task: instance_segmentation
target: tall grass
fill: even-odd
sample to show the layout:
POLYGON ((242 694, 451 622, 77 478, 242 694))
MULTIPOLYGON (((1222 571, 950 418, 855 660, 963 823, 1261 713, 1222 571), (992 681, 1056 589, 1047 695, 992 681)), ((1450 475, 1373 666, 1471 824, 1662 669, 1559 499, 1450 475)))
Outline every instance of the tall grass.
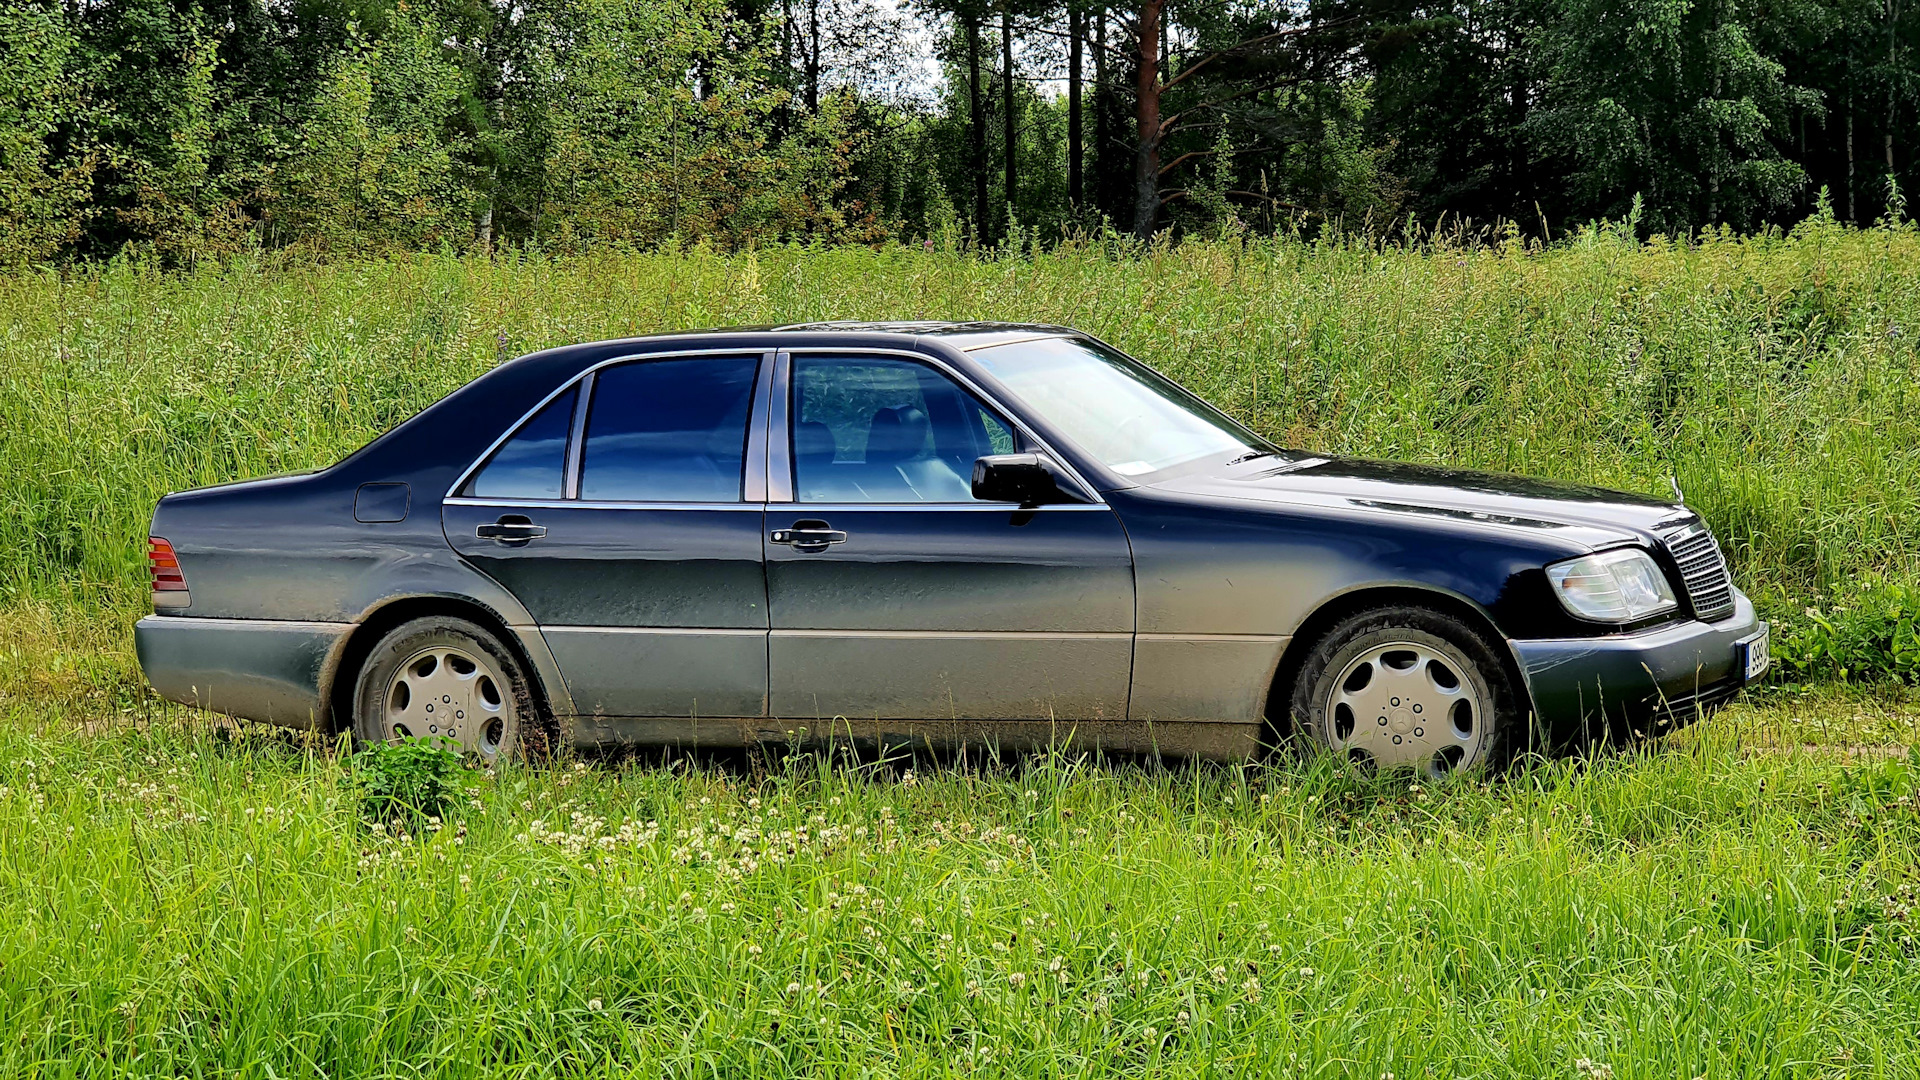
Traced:
POLYGON ((1555 248, 1407 249, 1283 240, 1183 246, 1139 256, 1089 244, 993 260, 917 249, 775 249, 729 257, 699 252, 479 259, 431 257, 325 266, 237 264, 172 274, 129 263, 0 278, 0 599, 122 608, 140 599, 140 540, 153 501, 170 489, 326 464, 499 361, 546 345, 679 328, 843 318, 1006 319, 1063 323, 1089 330, 1152 362, 1278 441, 1314 449, 1519 471, 1661 493, 1676 479, 1728 544, 1741 580, 1786 609, 1870 572, 1911 580, 1920 562, 1920 234, 1911 229, 1855 231, 1816 220, 1788 235, 1640 245, 1599 232, 1555 248))

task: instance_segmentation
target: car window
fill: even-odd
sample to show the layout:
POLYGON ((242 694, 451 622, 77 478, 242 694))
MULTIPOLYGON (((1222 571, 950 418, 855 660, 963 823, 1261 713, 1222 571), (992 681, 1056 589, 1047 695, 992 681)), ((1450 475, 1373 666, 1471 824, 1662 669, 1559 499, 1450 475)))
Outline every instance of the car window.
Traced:
POLYGON ((488 498, 555 499, 562 497, 567 444, 578 391, 570 387, 522 425, 496 452, 469 484, 466 495, 488 498))
POLYGON ((980 348, 970 356, 994 374, 1014 396, 1067 435, 1081 449, 1121 475, 1138 477, 1204 458, 1276 453, 1279 449, 1251 434, 1187 391, 1130 358, 1091 341, 1069 338, 1051 338, 980 348))
POLYGON ((922 363, 880 358, 840 358, 801 355, 794 358, 792 443, 795 491, 800 502, 971 502, 972 462, 982 455, 1015 451, 1018 441, 1010 425, 953 381, 922 363))
POLYGON ((711 357, 637 362, 609 368, 597 374, 587 420, 579 495, 584 500, 677 502, 733 502, 741 498, 749 410, 759 358, 755 357, 711 357))

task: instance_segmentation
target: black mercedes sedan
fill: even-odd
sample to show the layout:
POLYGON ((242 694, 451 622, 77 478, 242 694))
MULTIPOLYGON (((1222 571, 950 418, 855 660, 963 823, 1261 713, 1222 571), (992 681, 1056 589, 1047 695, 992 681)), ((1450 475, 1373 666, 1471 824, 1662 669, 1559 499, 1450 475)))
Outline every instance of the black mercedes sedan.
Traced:
POLYGON ((1372 768, 1411 767, 1435 775, 1487 767, 1599 732, 1653 731, 1702 716, 1765 671, 1769 637, 1699 516, 1677 502, 1511 476, 1315 455, 1273 446, 1145 365, 1086 335, 1060 327, 977 323, 832 323, 663 335, 550 349, 500 365, 328 469, 170 494, 157 505, 149 542, 155 612, 136 627, 146 677, 165 697, 240 717, 375 739, 438 738, 480 757, 617 742, 715 746, 804 737, 1017 747, 1046 744, 1232 758, 1292 736, 1372 768))

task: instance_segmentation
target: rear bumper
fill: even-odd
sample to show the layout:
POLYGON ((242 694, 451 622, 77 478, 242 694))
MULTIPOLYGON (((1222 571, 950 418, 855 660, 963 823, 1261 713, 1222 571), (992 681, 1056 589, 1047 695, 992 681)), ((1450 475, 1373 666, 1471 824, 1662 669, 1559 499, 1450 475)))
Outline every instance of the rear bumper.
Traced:
POLYGON ((1592 732, 1597 723, 1625 724, 1641 730, 1690 722, 1734 696, 1745 683, 1738 641, 1758 631, 1760 624, 1749 598, 1735 590, 1735 613, 1716 623, 1685 621, 1633 634, 1586 639, 1525 640, 1511 642, 1530 690, 1536 715, 1554 737, 1573 737, 1592 732))
POLYGON ((170 700, 243 718, 299 728, 324 728, 328 712, 321 689, 352 624, 151 615, 138 621, 135 628, 136 650, 144 672, 153 689, 170 700))

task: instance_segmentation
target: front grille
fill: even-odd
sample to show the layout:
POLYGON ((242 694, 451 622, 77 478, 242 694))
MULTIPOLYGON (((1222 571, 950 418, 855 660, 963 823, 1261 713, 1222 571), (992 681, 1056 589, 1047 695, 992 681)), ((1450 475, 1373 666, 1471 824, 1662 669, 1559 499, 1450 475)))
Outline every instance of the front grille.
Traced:
POLYGON ((1716 621, 1732 613, 1735 607, 1732 586, 1723 556, 1710 531, 1703 525, 1696 523, 1663 534, 1663 540, 1681 572, 1681 582, 1697 618, 1707 622, 1716 621))

